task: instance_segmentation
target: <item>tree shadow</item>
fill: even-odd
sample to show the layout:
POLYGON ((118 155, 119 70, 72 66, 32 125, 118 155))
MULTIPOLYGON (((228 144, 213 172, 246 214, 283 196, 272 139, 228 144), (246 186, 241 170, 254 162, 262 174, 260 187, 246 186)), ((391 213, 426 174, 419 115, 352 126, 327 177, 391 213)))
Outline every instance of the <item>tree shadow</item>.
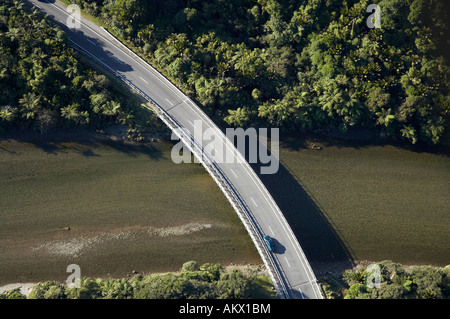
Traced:
MULTIPOLYGON (((70 39, 76 39, 76 47, 81 48, 83 51, 94 52, 96 59, 100 60, 105 65, 99 65, 104 67, 106 65, 117 72, 122 73, 133 71, 133 68, 129 64, 124 62, 117 57, 111 52, 104 49, 104 43, 96 38, 91 37, 86 35, 83 31, 75 29, 71 29, 64 24, 59 23, 59 27, 68 35, 70 39)), ((58 23, 58 21, 52 21, 58 23)))
POLYGON ((51 141, 40 140, 37 140, 31 141, 18 139, 18 141, 25 142, 29 142, 33 144, 36 147, 48 154, 55 154, 63 152, 65 152, 63 147, 62 149, 59 144, 51 141))
POLYGON ((123 141, 124 140, 118 141, 109 139, 102 142, 103 145, 106 145, 118 151, 126 154, 129 156, 136 157, 140 155, 144 155, 153 160, 167 159, 163 155, 162 151, 149 143, 143 143, 123 141))
POLYGON ((416 153, 426 153, 450 157, 450 146, 443 143, 436 145, 431 145, 421 141, 413 144, 400 140, 388 137, 382 138, 371 130, 367 129, 355 128, 346 133, 331 133, 327 135, 323 134, 305 134, 293 131, 289 132, 283 132, 283 139, 282 143, 284 147, 290 150, 297 151, 303 149, 318 147, 325 147, 348 148, 361 149, 375 146, 382 147, 391 146, 416 153))
POLYGON ((165 159, 161 150, 150 143, 142 142, 135 142, 124 140, 120 140, 110 136, 92 132, 87 129, 73 129, 71 130, 60 130, 41 134, 37 134, 33 131, 29 130, 25 131, 4 133, 0 134, 0 140, 13 140, 19 142, 32 144, 37 148, 48 154, 56 155, 61 154, 65 154, 69 152, 75 152, 82 156, 89 158, 102 156, 95 152, 95 148, 107 146, 117 151, 133 157, 144 155, 153 160, 165 159))
POLYGON ((81 150, 81 155, 85 157, 95 157, 100 156, 100 155, 93 152, 92 149, 86 149, 82 151, 81 150))
POLYGON ((15 151, 10 150, 6 148, 0 146, 0 151, 5 152, 11 155, 18 155, 19 153, 15 151))
MULTIPOLYGON (((59 27, 68 37, 76 43, 76 48, 94 54, 97 59, 112 69, 118 72, 128 72, 133 71, 133 68, 128 64, 122 61, 110 51, 104 49, 104 45, 103 40, 99 40, 99 38, 95 38, 88 35, 84 31, 86 26, 78 26, 69 14, 67 21, 61 21, 57 19, 52 15, 47 13, 43 10, 34 6, 30 1, 25 1, 26 5, 31 8, 35 8, 42 12, 43 15, 49 17, 53 23, 59 27)), ((55 2, 54 0, 38 0, 42 3, 51 4, 55 2)), ((68 14, 72 13, 69 10, 68 14)))

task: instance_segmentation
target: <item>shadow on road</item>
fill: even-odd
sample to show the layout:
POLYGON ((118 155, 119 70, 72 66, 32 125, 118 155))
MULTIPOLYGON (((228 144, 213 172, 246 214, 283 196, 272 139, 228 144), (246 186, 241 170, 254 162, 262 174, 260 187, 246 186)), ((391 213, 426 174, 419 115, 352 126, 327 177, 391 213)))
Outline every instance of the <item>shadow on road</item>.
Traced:
POLYGON ((277 240, 277 239, 272 237, 273 245, 274 243, 274 248, 273 252, 276 254, 284 254, 286 250, 284 245, 277 240))
MULTIPOLYGON (((85 25, 81 25, 81 28, 74 25, 75 21, 71 16, 67 16, 67 21, 61 21, 57 19, 52 15, 48 15, 52 22, 60 27, 70 39, 74 41, 85 50, 87 50, 96 56, 104 63, 113 69, 118 72, 128 72, 134 69, 128 64, 115 57, 110 51, 104 49, 105 43, 84 33, 84 31, 88 30, 85 25), (73 23, 74 27, 71 27, 73 23)), ((42 3, 54 3, 54 0, 43 0, 42 3)), ((26 3, 30 8, 34 8, 33 4, 27 0, 26 3)), ((40 8, 39 10, 45 15, 45 13, 40 8)), ((68 14, 71 14, 69 10, 68 14)))

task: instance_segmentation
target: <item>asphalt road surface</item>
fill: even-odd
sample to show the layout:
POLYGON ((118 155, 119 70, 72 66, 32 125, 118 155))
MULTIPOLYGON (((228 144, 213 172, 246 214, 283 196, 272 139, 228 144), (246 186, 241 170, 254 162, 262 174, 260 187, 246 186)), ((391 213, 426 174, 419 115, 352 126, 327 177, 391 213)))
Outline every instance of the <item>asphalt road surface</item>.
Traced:
POLYGON ((301 299, 323 299, 314 274, 297 240, 276 204, 258 177, 248 164, 238 152, 236 147, 210 119, 202 112, 200 108, 165 78, 124 46, 102 28, 81 17, 80 28, 68 28, 73 21, 66 10, 66 6, 58 1, 51 1, 25 0, 50 16, 68 35, 71 41, 90 54, 98 59, 103 65, 119 74, 149 96, 187 131, 191 133, 197 143, 203 146, 208 154, 215 159, 217 164, 240 195, 241 200, 247 208, 259 230, 261 235, 269 235, 275 240, 275 250, 271 252, 265 251, 273 261, 286 288, 286 298, 301 299))

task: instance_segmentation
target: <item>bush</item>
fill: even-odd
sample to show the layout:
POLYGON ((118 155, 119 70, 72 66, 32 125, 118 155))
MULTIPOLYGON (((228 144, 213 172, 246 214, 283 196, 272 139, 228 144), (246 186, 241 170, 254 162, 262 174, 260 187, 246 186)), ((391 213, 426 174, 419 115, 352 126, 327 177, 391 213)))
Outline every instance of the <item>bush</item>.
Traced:
POLYGON ((117 279, 109 278, 105 280, 97 279, 96 281, 99 287, 100 291, 101 298, 108 299, 131 299, 133 295, 133 290, 136 285, 136 281, 129 281, 125 279, 117 279))
POLYGON ((65 290, 65 286, 57 282, 53 281, 48 281, 43 283, 39 283, 33 286, 33 288, 29 296, 30 299, 65 299, 66 297, 65 290))
POLYGON ((184 263, 181 270, 183 272, 192 271, 196 271, 200 269, 200 268, 197 262, 195 261, 189 261, 185 263, 184 263))
POLYGON ((19 288, 15 288, 17 289, 12 289, 3 293, 0 294, 0 299, 26 299, 26 296, 21 293, 19 288))
POLYGON ((445 289, 444 282, 445 275, 444 270, 429 266, 422 266, 418 267, 411 267, 411 275, 414 279, 416 286, 415 297, 421 299, 440 299, 444 297, 444 293, 443 288, 445 289))
POLYGON ((348 270, 344 272, 342 278, 350 287, 344 295, 345 299, 359 299, 363 298, 382 299, 441 299, 450 297, 450 267, 441 268, 430 266, 416 266, 408 267, 388 261, 384 261, 378 264, 381 270, 381 283, 379 288, 369 288, 366 284, 366 267, 362 266, 356 269, 348 270))
MULTIPOLYGON (((200 266, 194 261, 184 263, 180 273, 152 274, 144 276, 137 275, 130 279, 115 279, 111 278, 105 279, 94 279, 87 277, 81 279, 80 288, 70 287, 52 281, 36 284, 33 288, 30 298, 37 299, 152 299, 185 299, 189 298, 200 299, 239 298, 251 298, 254 291, 258 291, 255 274, 245 274, 236 269, 225 273, 223 266, 219 264, 206 263, 200 266)), ((15 297, 19 296, 11 293, 10 295, 0 294, 0 298, 15 297)))
POLYGON ((66 292, 68 300, 69 299, 96 299, 101 297, 102 296, 100 288, 97 282, 91 278, 90 277, 86 277, 81 279, 81 281, 80 288, 73 287, 71 288, 66 288, 66 292))
POLYGON ((371 297, 369 290, 365 284, 360 283, 356 283, 352 285, 351 285, 347 292, 347 293, 344 298, 347 299, 370 299, 371 297))

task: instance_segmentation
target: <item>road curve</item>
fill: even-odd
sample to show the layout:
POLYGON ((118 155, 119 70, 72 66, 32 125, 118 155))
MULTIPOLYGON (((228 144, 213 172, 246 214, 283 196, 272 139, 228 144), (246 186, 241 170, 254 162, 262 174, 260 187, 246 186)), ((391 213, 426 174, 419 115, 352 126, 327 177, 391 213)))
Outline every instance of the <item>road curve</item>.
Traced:
POLYGON ((259 178, 234 145, 197 105, 163 76, 114 38, 104 29, 81 17, 80 28, 74 29, 67 28, 69 14, 66 10, 66 6, 58 1, 50 2, 35 0, 24 0, 52 17, 57 24, 67 33, 72 43, 95 61, 108 69, 158 106, 163 115, 159 117, 194 151, 202 150, 197 155, 202 163, 219 185, 237 212, 250 234, 264 262, 268 268, 281 298, 296 299, 323 299, 315 276, 296 238, 277 205, 259 178), (269 235, 276 240, 276 249, 271 253, 261 241, 264 235, 269 235), (214 133, 212 140, 197 138, 199 132, 214 133), (234 161, 215 161, 216 158, 225 158, 226 154, 232 154, 234 161), (223 181, 228 185, 223 187, 223 181))

